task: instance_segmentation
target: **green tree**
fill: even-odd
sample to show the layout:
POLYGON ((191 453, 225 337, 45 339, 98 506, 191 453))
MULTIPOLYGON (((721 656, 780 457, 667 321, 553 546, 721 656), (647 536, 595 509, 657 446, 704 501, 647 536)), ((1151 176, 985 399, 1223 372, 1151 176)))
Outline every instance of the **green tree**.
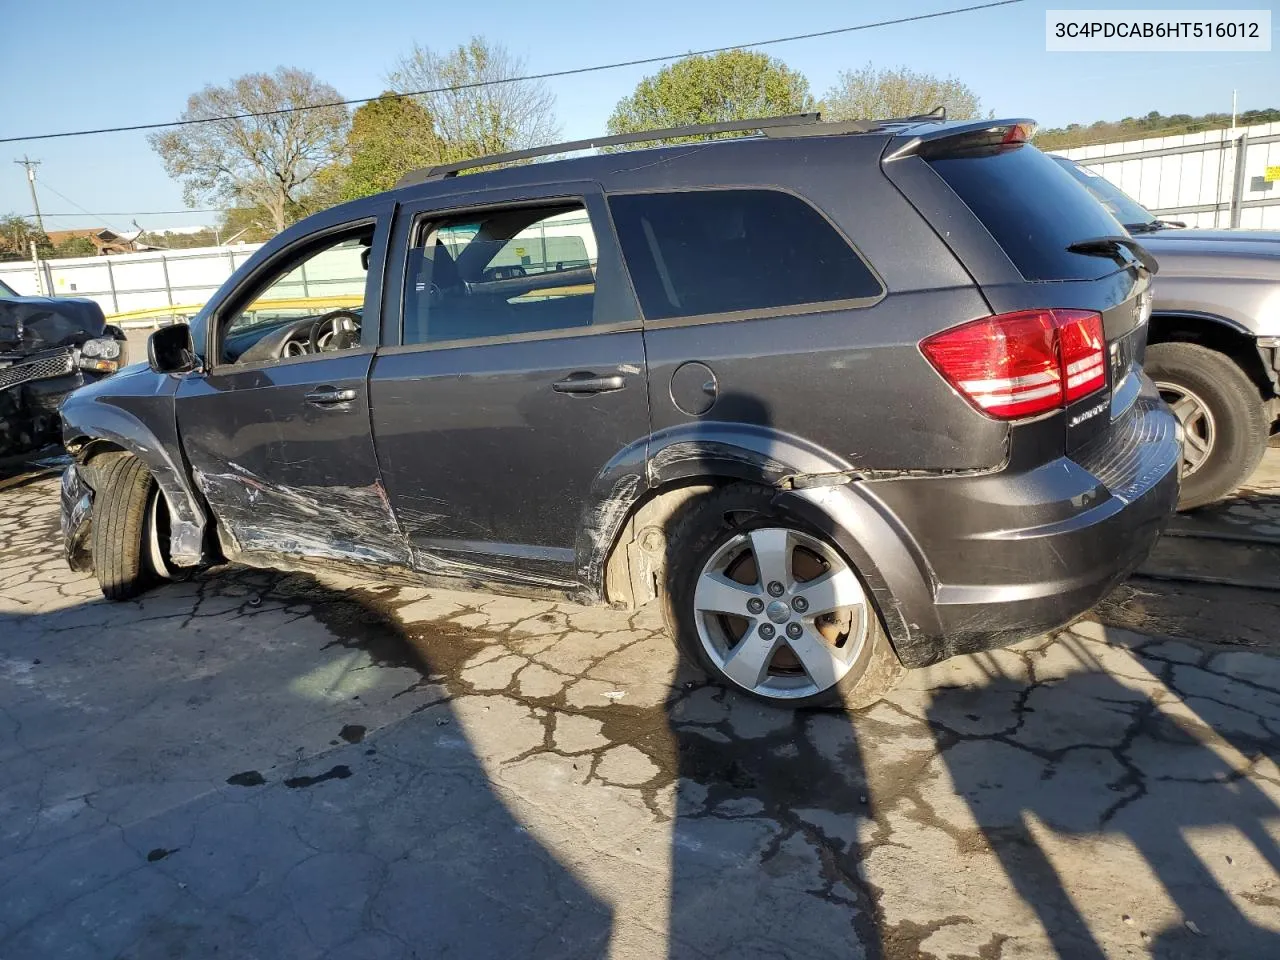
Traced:
MULTIPOLYGON (((708 56, 691 56, 664 67, 657 74, 642 79, 631 95, 618 102, 608 122, 609 134, 619 134, 669 127, 750 119, 810 111, 814 106, 807 79, 780 60, 759 52, 736 49, 708 56)), ((700 138, 669 138, 660 142, 677 143, 700 138)))
POLYGON ((53 248, 48 236, 22 215, 11 213, 0 218, 0 260, 29 259, 31 255, 30 246, 31 242, 35 242, 38 254, 42 259, 53 256, 53 248))
MULTIPOLYGON (((234 207, 226 210, 219 216, 218 237, 223 243, 232 241, 250 243, 268 240, 279 231, 275 228, 273 213, 262 207, 234 207)), ((300 218, 295 215, 294 219, 300 218)))
POLYGON ((97 255, 97 249, 90 239, 86 237, 70 237, 57 245, 53 250, 53 256, 62 258, 85 257, 97 255))
POLYGON ((185 200, 193 205, 201 198, 266 209, 277 232, 285 227, 319 171, 341 156, 350 119, 346 106, 332 105, 341 98, 336 90, 307 71, 281 67, 271 74, 257 73, 243 75, 224 87, 208 86, 190 97, 182 121, 204 121, 149 135, 149 141, 161 158, 169 175, 183 182, 185 200))
MULTIPOLYGON (((1199 115, 1177 114, 1165 117, 1155 110, 1142 117, 1127 117, 1117 121, 1097 121, 1089 125, 1071 124, 1064 128, 1049 128, 1038 131, 1034 139, 1035 145, 1044 150, 1064 149, 1076 146, 1109 143, 1135 139, 1179 135, 1230 128, 1232 120, 1229 113, 1210 113, 1199 115)), ((1243 112, 1236 117, 1238 127, 1280 120, 1280 109, 1270 108, 1243 112)))
POLYGON ((543 81, 513 80, 528 71, 523 59, 478 35, 444 55, 416 45, 387 78, 393 90, 402 94, 419 90, 437 90, 414 98, 432 121, 441 146, 441 160, 446 162, 538 146, 553 142, 558 134, 554 96, 543 81))
POLYGON ((946 108, 948 119, 976 119, 983 113, 977 93, 954 77, 940 78, 927 73, 916 72, 904 67, 877 70, 872 64, 858 70, 840 72, 836 82, 826 93, 822 102, 823 119, 835 121, 863 119, 885 119, 926 114, 941 106, 946 108))
POLYGON ((448 152, 436 131, 432 115, 414 99, 385 93, 354 111, 346 145, 347 162, 332 166, 318 174, 315 194, 308 199, 318 207, 371 195, 393 188, 398 180, 409 171, 441 162, 448 152))

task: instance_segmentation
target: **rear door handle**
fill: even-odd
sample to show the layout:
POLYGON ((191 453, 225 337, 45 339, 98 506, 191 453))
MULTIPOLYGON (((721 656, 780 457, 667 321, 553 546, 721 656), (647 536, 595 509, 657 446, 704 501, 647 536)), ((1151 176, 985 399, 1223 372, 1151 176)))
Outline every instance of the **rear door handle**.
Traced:
POLYGON ((339 389, 327 386, 318 388, 306 394, 305 399, 308 403, 319 406, 327 406, 350 402, 355 400, 357 395, 355 389, 339 389))
POLYGON ((627 385, 624 377, 620 375, 599 377, 588 374, 575 374, 552 384, 552 389, 559 393, 578 394, 595 394, 611 392, 623 389, 627 385))

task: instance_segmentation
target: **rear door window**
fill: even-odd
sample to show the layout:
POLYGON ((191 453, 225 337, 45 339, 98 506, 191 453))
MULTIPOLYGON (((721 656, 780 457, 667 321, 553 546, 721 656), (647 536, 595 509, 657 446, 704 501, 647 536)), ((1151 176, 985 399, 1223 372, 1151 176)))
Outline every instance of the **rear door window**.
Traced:
POLYGON ((833 301, 865 301, 880 297, 883 286, 843 236, 817 210, 796 196, 775 190, 731 189, 614 195, 609 201, 619 240, 646 319, 653 320, 817 305, 816 309, 828 308, 833 301))
POLYGON ((1069 252, 1066 247, 1078 241, 1105 236, 1125 236, 1125 228, 1073 176, 1036 148, 1022 143, 973 149, 930 159, 930 165, 984 225, 1025 279, 1032 281, 1090 280, 1116 272, 1117 263, 1109 258, 1069 252))
POLYGON ((580 201, 560 204, 529 207, 508 207, 436 221, 426 217, 417 225, 404 304, 404 345, 542 333, 588 326, 593 322, 596 284, 597 245, 588 214, 580 201))

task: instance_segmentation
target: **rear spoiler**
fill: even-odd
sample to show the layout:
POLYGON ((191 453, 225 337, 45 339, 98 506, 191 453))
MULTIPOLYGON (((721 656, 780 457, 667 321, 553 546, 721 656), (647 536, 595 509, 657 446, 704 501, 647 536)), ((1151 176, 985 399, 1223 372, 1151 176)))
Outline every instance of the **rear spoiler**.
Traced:
POLYGON ((890 141, 881 162, 888 162, 909 156, 915 156, 926 152, 932 154, 1005 144, 1029 142, 1036 131, 1036 121, 1026 118, 978 120, 948 124, 944 127, 925 127, 913 128, 890 141))

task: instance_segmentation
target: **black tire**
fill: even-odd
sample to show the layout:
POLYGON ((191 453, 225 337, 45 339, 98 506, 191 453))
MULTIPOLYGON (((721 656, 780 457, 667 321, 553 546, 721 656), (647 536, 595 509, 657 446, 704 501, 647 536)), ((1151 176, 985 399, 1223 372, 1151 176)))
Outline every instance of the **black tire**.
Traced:
POLYGON ((1183 342, 1166 342, 1149 345, 1144 368, 1152 380, 1189 391, 1201 399, 1212 415, 1214 427, 1213 442, 1199 468, 1183 477, 1178 509, 1188 510, 1214 503, 1224 498, 1249 478, 1260 462, 1267 447, 1270 429, 1264 401, 1257 386, 1232 358, 1198 344, 1183 342))
MULTIPOLYGON (((784 526, 815 537, 839 553, 827 538, 789 517, 780 516, 770 505, 777 491, 757 484, 736 483, 694 498, 674 521, 668 536, 668 557, 662 603, 665 622, 681 653, 724 687, 773 705, 799 708, 840 705, 856 710, 874 704, 897 683, 905 671, 891 646, 868 593, 866 642, 846 675, 832 687, 804 698, 763 696, 736 683, 710 658, 699 637, 693 598, 699 576, 708 560, 723 544, 739 534, 764 526, 784 526)), ((857 568, 844 557, 852 570, 857 568)))
POLYGON ((119 601, 130 599, 145 591, 158 580, 146 555, 144 537, 148 504, 154 481, 144 464, 134 456, 123 453, 106 453, 91 460, 94 491, 92 526, 92 546, 93 568, 103 594, 108 600, 119 601))

